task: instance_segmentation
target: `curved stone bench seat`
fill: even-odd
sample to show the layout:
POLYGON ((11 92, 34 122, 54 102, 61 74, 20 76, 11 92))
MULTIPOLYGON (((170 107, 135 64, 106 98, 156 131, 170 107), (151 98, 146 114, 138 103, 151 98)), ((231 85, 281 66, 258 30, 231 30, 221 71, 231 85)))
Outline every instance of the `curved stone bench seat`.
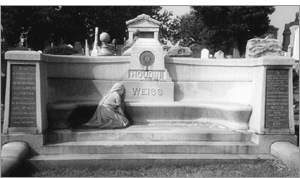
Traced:
POLYGON ((252 111, 252 107, 248 105, 242 104, 221 103, 217 102, 197 101, 179 101, 177 102, 126 102, 126 108, 127 112, 132 116, 134 123, 139 124, 152 124, 166 123, 183 124, 198 123, 220 125, 233 129, 237 129, 248 130, 248 124, 252 111))
MULTIPOLYGON (((125 101, 125 114, 132 119, 134 124, 192 124, 198 123, 220 125, 233 129, 248 130, 248 125, 252 110, 251 106, 243 104, 238 104, 202 101, 186 101, 164 102, 137 102, 125 101)), ((94 113, 99 102, 97 101, 66 101, 62 102, 59 102, 48 104, 48 115, 50 127, 55 129, 60 128, 67 128, 71 125, 82 124, 88 121, 94 113)))

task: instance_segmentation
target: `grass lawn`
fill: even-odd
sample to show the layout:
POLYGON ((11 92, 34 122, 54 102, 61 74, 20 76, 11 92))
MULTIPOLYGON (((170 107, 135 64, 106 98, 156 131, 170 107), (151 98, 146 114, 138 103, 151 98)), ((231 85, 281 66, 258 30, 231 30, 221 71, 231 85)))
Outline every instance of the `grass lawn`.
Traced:
POLYGON ((216 160, 216 163, 205 163, 196 165, 188 166, 157 166, 139 167, 128 169, 122 168, 118 169, 114 168, 107 169, 99 168, 98 169, 84 168, 80 169, 66 168, 47 170, 33 173, 32 176, 35 177, 299 177, 299 171, 293 170, 289 170, 281 161, 277 160, 243 160, 239 161, 231 161, 219 163, 216 160))

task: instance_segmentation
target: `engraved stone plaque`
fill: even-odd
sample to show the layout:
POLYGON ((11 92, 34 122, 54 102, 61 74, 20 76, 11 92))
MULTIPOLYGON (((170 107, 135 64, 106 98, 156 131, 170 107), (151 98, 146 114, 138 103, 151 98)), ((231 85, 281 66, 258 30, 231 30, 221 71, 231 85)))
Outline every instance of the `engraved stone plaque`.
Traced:
POLYGON ((37 127, 36 118, 36 66, 32 65, 11 65, 11 93, 10 118, 9 127, 37 127))
POLYGON ((289 81, 289 70, 277 69, 268 69, 266 75, 266 93, 265 116, 265 127, 268 128, 289 128, 289 89, 288 85, 289 81))

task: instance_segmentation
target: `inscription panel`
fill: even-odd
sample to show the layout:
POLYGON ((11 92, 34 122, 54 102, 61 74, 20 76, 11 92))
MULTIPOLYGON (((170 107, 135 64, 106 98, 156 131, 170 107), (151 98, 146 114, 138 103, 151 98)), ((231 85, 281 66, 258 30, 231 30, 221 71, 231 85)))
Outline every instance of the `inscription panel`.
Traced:
POLYGON ((165 77, 165 71, 163 70, 153 70, 149 71, 145 70, 129 70, 129 74, 128 78, 133 79, 150 80, 163 80, 165 77))
POLYGON ((265 127, 268 128, 289 128, 289 90, 288 86, 289 78, 289 70, 269 69, 268 68, 266 75, 266 93, 265 116, 265 127))
POLYGON ((10 118, 9 127, 36 127, 36 71, 36 67, 33 65, 11 65, 11 94, 10 99, 11 103, 10 108, 10 118))

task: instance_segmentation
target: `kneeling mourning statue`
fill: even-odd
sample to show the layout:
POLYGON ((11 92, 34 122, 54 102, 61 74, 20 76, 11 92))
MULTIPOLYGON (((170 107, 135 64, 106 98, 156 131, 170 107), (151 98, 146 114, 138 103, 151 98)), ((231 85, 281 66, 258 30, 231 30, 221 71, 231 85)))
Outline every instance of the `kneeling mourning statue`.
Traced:
POLYGON ((99 103, 97 107, 96 111, 90 121, 83 125, 86 126, 93 127, 97 127, 103 129, 123 128, 128 126, 129 122, 125 115, 123 110, 124 108, 124 104, 123 104, 125 97, 125 88, 123 84, 119 83, 115 83, 111 89, 106 93, 99 103))

